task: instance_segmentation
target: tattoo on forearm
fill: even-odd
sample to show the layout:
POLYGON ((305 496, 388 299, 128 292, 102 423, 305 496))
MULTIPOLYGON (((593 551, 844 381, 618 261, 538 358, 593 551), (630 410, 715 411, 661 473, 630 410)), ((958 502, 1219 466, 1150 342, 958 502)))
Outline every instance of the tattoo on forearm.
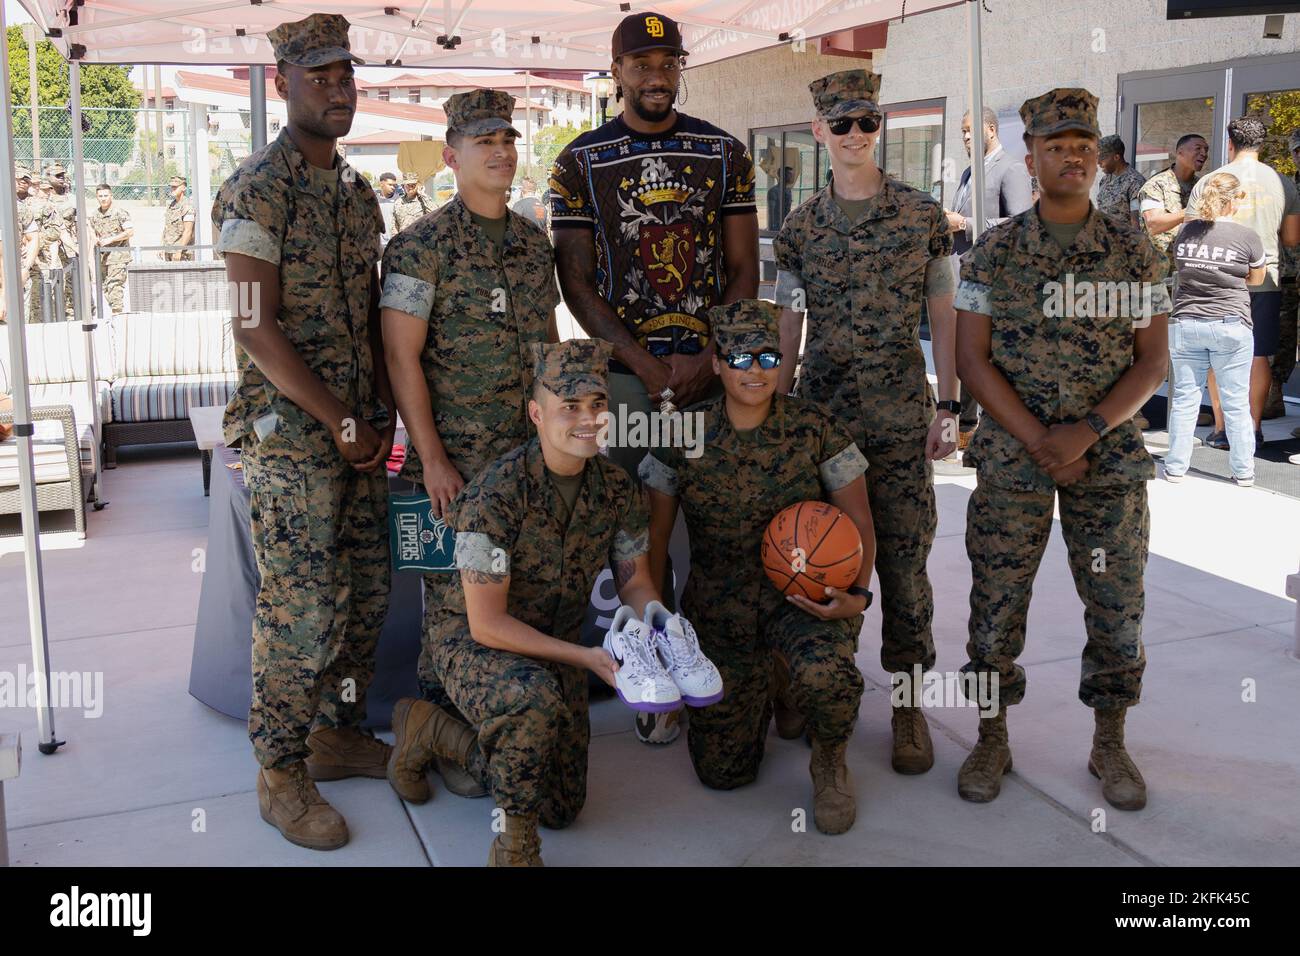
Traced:
POLYGON ((612 570, 616 585, 616 589, 622 589, 633 577, 635 573, 635 561, 629 560, 624 561, 616 561, 612 570))
POLYGON ((507 575, 503 573, 496 573, 488 572, 472 569, 461 569, 461 573, 463 577, 467 582, 475 584, 499 584, 506 580, 507 575))

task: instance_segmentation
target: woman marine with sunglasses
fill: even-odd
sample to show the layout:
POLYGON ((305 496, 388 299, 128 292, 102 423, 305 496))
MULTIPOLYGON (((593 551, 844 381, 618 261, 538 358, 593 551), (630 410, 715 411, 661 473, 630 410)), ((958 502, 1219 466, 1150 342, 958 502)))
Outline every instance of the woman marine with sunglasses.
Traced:
POLYGON ((856 719, 864 683, 854 661, 875 555, 875 540, 864 475, 868 463, 850 436, 821 405, 777 393, 781 362, 778 307, 763 300, 741 300, 709 311, 716 350, 712 362, 725 394, 691 408, 703 416, 703 454, 689 458, 681 448, 657 448, 644 458, 638 471, 650 497, 650 565, 652 575, 662 575, 679 504, 683 508, 691 544, 691 571, 681 605, 698 630, 700 647, 721 672, 726 693, 719 703, 690 711, 688 745, 697 776, 708 787, 727 790, 753 782, 757 774, 772 713, 769 695, 773 649, 789 661, 792 696, 807 719, 813 746, 814 823, 824 833, 842 833, 855 821, 856 803, 844 756, 856 719), (858 528, 865 550, 857 582, 844 591, 829 590, 826 602, 815 603, 801 596, 783 598, 767 579, 759 560, 761 539, 771 518, 788 505, 812 499, 829 501, 846 513, 858 528))

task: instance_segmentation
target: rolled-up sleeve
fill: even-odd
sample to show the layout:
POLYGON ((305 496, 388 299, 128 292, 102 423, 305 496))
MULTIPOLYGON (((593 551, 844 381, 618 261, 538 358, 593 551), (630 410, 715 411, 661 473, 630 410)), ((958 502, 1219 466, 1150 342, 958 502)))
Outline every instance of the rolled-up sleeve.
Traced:
POLYGON ((217 245, 217 251, 223 254, 233 252, 266 261, 276 265, 280 264, 282 243, 276 235, 255 221, 240 219, 228 219, 223 222, 217 245))

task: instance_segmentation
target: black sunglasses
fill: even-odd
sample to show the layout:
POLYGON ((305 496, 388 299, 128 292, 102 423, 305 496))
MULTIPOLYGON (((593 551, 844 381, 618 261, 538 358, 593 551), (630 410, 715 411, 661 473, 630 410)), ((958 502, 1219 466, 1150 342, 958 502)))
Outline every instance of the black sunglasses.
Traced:
MULTIPOLYGON (((755 357, 752 353, 746 352, 728 353, 726 360, 729 368, 745 371, 750 369, 754 363, 755 357)), ((778 367, 781 363, 782 355, 777 351, 764 351, 758 354, 757 359, 761 369, 768 370, 778 367)))
POLYGON ((850 132, 852 125, 856 122, 860 130, 865 133, 874 133, 880 128, 880 117, 875 114, 854 118, 847 117, 826 121, 827 127, 833 135, 842 136, 850 132))

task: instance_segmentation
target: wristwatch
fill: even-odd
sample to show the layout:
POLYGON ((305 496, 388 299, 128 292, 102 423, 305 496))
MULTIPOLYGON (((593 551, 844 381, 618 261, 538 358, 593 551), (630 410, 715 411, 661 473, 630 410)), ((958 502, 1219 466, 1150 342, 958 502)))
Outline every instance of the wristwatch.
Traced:
POLYGON ((857 585, 853 585, 845 589, 846 593, 857 596, 861 596, 865 598, 866 602, 864 609, 865 610, 871 606, 873 601, 873 594, 869 589, 857 585))
POLYGON ((1094 430, 1099 437, 1105 436, 1112 428, 1101 415, 1094 411, 1087 414, 1084 420, 1088 426, 1094 430))
POLYGON ((957 400, 942 400, 935 403, 938 409, 949 411, 954 414, 960 415, 962 408, 962 403, 957 400))

